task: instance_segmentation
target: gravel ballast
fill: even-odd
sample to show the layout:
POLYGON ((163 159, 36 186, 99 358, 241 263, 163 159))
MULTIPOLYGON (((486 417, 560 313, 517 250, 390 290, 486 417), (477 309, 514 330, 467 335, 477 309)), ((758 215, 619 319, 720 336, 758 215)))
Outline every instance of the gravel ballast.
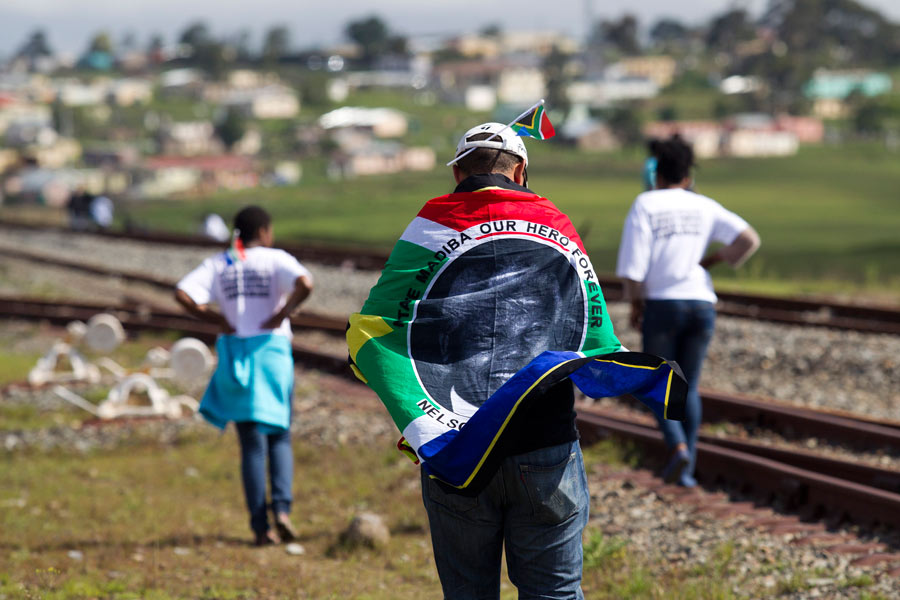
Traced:
MULTIPOLYGON (((792 404, 845 410, 884 419, 900 419, 900 336, 869 334, 807 326, 793 326, 719 316, 704 368, 702 385, 717 390, 769 397, 792 404)), ((144 243, 54 232, 25 231, 0 226, 0 247, 44 253, 125 270, 140 271, 174 280, 182 276, 212 253, 207 249, 155 244, 150 248, 144 243)), ((0 279, 0 291, 7 293, 33 293, 36 278, 43 293, 61 297, 67 294, 87 299, 108 300, 114 293, 153 298, 156 302, 174 307, 171 294, 137 285, 105 281, 99 285, 86 287, 85 282, 96 278, 21 261, 6 260, 6 277, 0 279)), ((379 274, 307 263, 315 278, 315 290, 303 308, 308 311, 342 317, 359 309, 379 274)), ((630 349, 640 349, 640 335, 628 326, 628 306, 622 303, 610 303, 609 310, 620 339, 630 349)))

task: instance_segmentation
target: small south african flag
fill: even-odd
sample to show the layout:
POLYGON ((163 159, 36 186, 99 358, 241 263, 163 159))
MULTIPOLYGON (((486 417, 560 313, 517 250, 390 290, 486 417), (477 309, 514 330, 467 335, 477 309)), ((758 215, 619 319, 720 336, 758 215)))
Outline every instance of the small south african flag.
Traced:
POLYGON ((529 136, 540 140, 544 140, 554 136, 555 131, 549 119, 544 110, 543 105, 537 105, 532 111, 520 118, 510 126, 518 136, 529 136))
POLYGON ((232 235, 232 239, 230 247, 226 250, 225 254, 226 264, 231 265, 246 260, 246 253, 244 245, 237 230, 235 230, 232 235))

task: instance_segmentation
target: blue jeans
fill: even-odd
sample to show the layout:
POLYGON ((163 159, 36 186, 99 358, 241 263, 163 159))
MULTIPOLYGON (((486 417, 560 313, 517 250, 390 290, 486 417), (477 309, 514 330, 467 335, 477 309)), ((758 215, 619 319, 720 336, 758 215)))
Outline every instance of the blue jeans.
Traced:
POLYGON ((257 534, 265 533, 268 529, 266 494, 266 459, 268 458, 268 470, 271 483, 271 505, 274 513, 290 513, 292 500, 293 457, 289 429, 277 434, 264 434, 259 432, 255 422, 236 422, 236 426, 241 448, 241 472, 246 502, 250 517, 250 528, 257 534))
POLYGON ((499 599, 502 549, 505 542, 509 578, 518 589, 520 599, 584 599, 581 588, 582 566, 582 532, 588 520, 589 500, 585 470, 579 443, 575 441, 507 458, 484 490, 473 498, 449 492, 422 473, 423 500, 428 515, 436 565, 446 600, 499 599))
POLYGON ((708 346, 714 332, 716 311, 713 303, 693 300, 648 300, 645 305, 642 330, 643 338, 643 351, 676 361, 682 369, 689 387, 686 402, 685 420, 681 422, 658 418, 659 426, 670 449, 681 443, 686 444, 691 460, 682 473, 682 483, 692 481, 696 459, 696 446, 702 414, 701 403, 698 390, 702 366, 708 346))

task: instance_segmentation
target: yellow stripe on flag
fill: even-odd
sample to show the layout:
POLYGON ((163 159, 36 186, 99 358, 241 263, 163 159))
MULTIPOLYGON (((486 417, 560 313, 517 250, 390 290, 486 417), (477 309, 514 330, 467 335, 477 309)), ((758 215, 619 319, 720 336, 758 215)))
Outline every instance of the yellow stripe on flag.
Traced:
POLYGON ((363 315, 359 313, 354 313, 350 315, 349 322, 350 327, 347 332, 346 337, 351 358, 355 363, 358 352, 367 341, 374 338, 380 337, 392 332, 393 328, 380 316, 368 315, 363 315))
POLYGON ((671 370, 668 375, 665 395, 663 415, 664 419, 668 419, 667 413, 668 409, 670 394, 672 379, 674 374, 674 370, 671 370))

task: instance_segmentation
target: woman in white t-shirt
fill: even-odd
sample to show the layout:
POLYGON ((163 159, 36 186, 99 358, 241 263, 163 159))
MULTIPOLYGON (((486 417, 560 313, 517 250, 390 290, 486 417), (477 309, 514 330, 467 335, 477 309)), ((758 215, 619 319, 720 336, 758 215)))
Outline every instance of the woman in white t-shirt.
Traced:
POLYGON ((681 367, 689 385, 685 418, 684 422, 659 420, 670 453, 662 473, 664 481, 690 487, 697 485, 693 476, 696 454, 696 445, 701 419, 701 405, 698 390, 703 360, 714 330, 716 297, 707 268, 723 261, 737 268, 759 247, 759 236, 747 222, 715 201, 689 190, 692 183, 691 170, 694 165, 693 150, 679 137, 674 137, 657 145, 656 189, 642 193, 635 200, 625 221, 617 262, 617 275, 623 279, 626 295, 631 301, 631 325, 642 329, 643 351, 676 361, 681 367), (704 257, 711 242, 725 244, 719 250, 704 257))
POLYGON ((242 478, 251 526, 258 545, 290 540, 297 536, 289 518, 292 499, 293 458, 290 438, 290 426, 294 377, 289 314, 308 297, 313 285, 310 272, 287 252, 271 247, 274 239, 270 215, 260 207, 248 206, 235 216, 235 243, 227 250, 207 259, 177 284, 176 300, 192 315, 221 327, 222 333, 216 341, 218 364, 200 405, 200 412, 211 424, 223 429, 230 420, 236 423, 242 454, 242 478), (271 502, 276 530, 269 529, 266 498, 266 461, 268 457, 271 485, 271 502))

